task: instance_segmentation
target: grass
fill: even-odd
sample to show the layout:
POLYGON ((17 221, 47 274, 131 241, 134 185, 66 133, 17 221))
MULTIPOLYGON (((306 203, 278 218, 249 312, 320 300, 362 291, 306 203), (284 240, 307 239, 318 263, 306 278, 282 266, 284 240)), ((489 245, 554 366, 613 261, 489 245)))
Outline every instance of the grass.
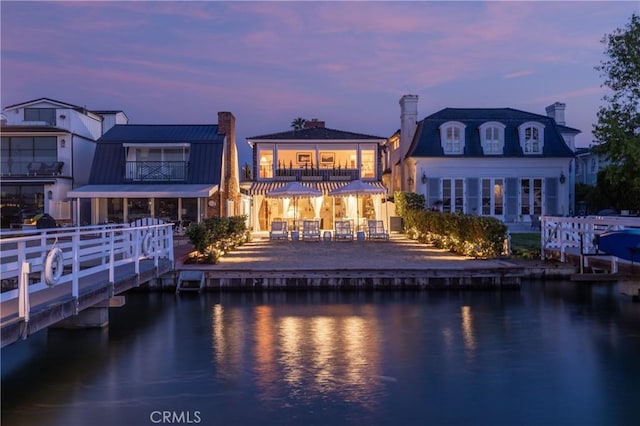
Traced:
POLYGON ((541 247, 540 238, 540 233, 513 233, 511 236, 511 247, 513 256, 521 257, 531 259, 540 257, 540 251, 541 247))

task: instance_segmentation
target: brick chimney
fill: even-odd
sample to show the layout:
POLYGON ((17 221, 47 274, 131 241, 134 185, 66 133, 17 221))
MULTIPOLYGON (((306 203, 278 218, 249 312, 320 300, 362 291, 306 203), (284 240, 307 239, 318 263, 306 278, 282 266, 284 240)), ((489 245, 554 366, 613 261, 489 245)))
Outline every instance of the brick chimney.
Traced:
POLYGON ((547 107, 546 106, 546 110, 547 116, 554 119, 558 125, 566 125, 565 118, 565 112, 566 104, 558 102, 555 103, 547 107))
POLYGON ((325 128, 325 123, 324 121, 320 121, 316 118, 314 118, 309 121, 305 121, 304 127, 305 129, 316 128, 325 128))
POLYGON ((237 214, 238 210, 239 196, 239 181, 238 160, 236 142, 235 119, 234 115, 230 112, 218 112, 218 133, 225 135, 225 143, 223 151, 223 174, 219 191, 218 214, 221 216, 233 216, 237 214))

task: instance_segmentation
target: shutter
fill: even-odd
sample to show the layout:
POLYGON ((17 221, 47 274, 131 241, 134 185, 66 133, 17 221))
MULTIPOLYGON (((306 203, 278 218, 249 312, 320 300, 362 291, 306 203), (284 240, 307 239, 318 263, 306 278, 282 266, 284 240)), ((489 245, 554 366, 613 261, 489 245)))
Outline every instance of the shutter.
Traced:
POLYGON ((516 220, 518 216, 518 178, 506 178, 505 181, 506 190, 505 188, 506 195, 505 218, 507 222, 512 222, 516 220))
POLYGON ((553 177, 546 177, 544 183, 545 199, 542 208, 542 215, 558 215, 558 192, 559 178, 553 177))
POLYGON ((466 187, 467 196, 466 205, 466 213, 473 214, 481 214, 481 210, 479 208, 479 178, 467 178, 466 187))
POLYGON ((427 187, 427 208, 431 208, 436 202, 441 199, 440 190, 440 178, 428 178, 427 187))

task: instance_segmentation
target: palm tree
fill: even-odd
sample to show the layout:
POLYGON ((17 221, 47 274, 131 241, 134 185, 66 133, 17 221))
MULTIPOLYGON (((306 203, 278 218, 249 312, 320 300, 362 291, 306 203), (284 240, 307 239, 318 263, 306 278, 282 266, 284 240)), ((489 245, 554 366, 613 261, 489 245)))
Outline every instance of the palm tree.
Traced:
POLYGON ((306 122, 306 119, 302 118, 303 117, 299 117, 297 118, 296 118, 292 121, 291 126, 294 130, 299 130, 303 129, 306 122))

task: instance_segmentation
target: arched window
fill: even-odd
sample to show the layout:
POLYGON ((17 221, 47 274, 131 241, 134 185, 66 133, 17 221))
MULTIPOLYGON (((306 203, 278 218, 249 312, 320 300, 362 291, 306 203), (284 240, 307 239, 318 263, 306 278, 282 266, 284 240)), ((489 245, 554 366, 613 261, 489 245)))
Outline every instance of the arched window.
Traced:
POLYGON ((485 155, 498 155, 503 153, 504 149, 504 129, 507 127, 503 124, 498 122, 488 122, 483 124, 479 127, 480 135, 483 151, 485 155))
POLYGON ((465 125, 459 122, 448 122, 440 126, 441 140, 441 145, 445 154, 463 154, 465 145, 465 125))
POLYGON ((526 155, 542 154, 544 143, 544 127, 541 123, 533 122, 529 122, 522 124, 519 128, 520 143, 523 153, 526 155))

